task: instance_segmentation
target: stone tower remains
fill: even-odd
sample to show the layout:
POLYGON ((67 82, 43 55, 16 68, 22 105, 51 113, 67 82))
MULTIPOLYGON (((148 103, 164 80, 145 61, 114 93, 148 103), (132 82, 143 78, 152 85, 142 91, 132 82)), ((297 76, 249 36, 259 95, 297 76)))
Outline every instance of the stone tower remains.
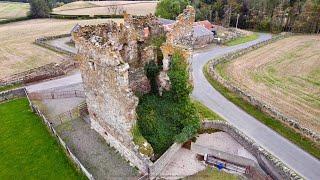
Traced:
MULTIPOLYGON (((91 125, 111 146, 115 148, 128 160, 142 172, 148 173, 150 162, 149 158, 139 153, 137 148, 133 141, 131 131, 137 120, 136 113, 136 108, 138 104, 138 99, 134 93, 148 93, 150 90, 150 83, 145 74, 144 67, 148 62, 157 60, 157 52, 150 42, 151 38, 164 35, 164 29, 156 17, 151 15, 143 17, 135 18, 125 13, 124 18, 124 24, 119 25, 114 22, 99 25, 79 27, 72 35, 78 52, 77 56, 80 62, 80 69, 86 94, 86 100, 91 121, 91 125)), ((191 55, 191 48, 189 44, 192 39, 192 24, 195 16, 193 7, 188 7, 183 14, 178 17, 177 22, 174 26, 173 31, 167 34, 167 41, 161 48, 164 55, 162 75, 159 76, 160 88, 165 89, 170 83, 166 73, 169 69, 170 57, 177 48, 189 59, 191 55)))

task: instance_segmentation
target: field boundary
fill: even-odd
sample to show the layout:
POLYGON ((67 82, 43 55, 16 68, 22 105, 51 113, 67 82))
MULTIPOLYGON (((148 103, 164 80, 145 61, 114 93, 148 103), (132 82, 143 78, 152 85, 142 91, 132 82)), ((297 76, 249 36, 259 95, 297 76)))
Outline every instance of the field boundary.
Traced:
POLYGON ((272 178, 277 179, 304 179, 293 170, 286 165, 280 160, 274 156, 262 147, 256 143, 250 138, 244 134, 239 130, 230 124, 224 121, 205 121, 203 122, 202 123, 202 128, 205 129, 217 129, 225 132, 232 136, 234 139, 246 149, 257 158, 258 162, 258 163, 262 168, 264 170, 269 174, 270 174, 272 178))
POLYGON ((50 132, 55 136, 59 143, 64 149, 66 153, 66 154, 72 161, 86 176, 89 180, 94 180, 94 178, 93 176, 85 167, 79 160, 71 151, 69 147, 67 145, 58 134, 54 127, 53 126, 47 119, 47 118, 36 105, 33 104, 29 97, 27 92, 25 88, 23 88, 26 96, 29 102, 30 107, 32 110, 34 112, 39 116, 41 117, 42 121, 47 127, 47 128, 51 130, 50 132))
POLYGON ((233 52, 235 53, 230 53, 224 56, 214 59, 209 62, 209 66, 208 70, 211 76, 217 81, 225 87, 238 95, 243 99, 259 109, 263 112, 276 119, 286 124, 287 125, 313 141, 319 143, 320 141, 320 135, 313 131, 307 128, 303 127, 295 120, 283 114, 276 109, 270 105, 256 98, 247 92, 236 86, 226 80, 217 72, 215 68, 218 64, 228 62, 234 59, 252 51, 281 39, 288 37, 288 33, 284 35, 280 35, 276 36, 269 40, 267 40, 239 51, 233 52))
POLYGON ((53 40, 61 38, 69 37, 71 36, 70 32, 69 34, 63 34, 52 36, 45 36, 38 38, 36 38, 35 43, 36 44, 40 46, 51 50, 56 52, 61 53, 68 55, 72 57, 76 55, 76 54, 73 53, 65 50, 65 49, 54 46, 51 45, 46 42, 52 40, 53 40))
POLYGON ((35 68, 19 73, 11 75, 11 76, 0 79, 0 87, 2 86, 6 86, 16 84, 22 84, 34 82, 51 78, 64 75, 68 73, 70 71, 78 67, 78 63, 75 61, 69 59, 65 59, 63 62, 59 63, 51 63, 35 68))
MULTIPOLYGON (((29 105, 32 111, 36 113, 40 118, 41 116, 42 121, 47 127, 50 132, 56 139, 63 148, 67 156, 76 167, 80 169, 80 171, 84 173, 86 177, 90 180, 94 180, 93 176, 85 167, 79 160, 71 151, 70 149, 58 134, 54 127, 53 126, 47 119, 47 118, 37 106, 33 104, 28 95, 27 91, 24 86, 23 88, 19 88, 2 92, 0 94, 0 104, 5 101, 15 99, 13 98, 25 97, 28 99, 29 105)), ((82 109, 87 107, 81 103, 80 105, 75 108, 78 108, 80 112, 81 110, 80 114, 81 116, 81 112, 85 110, 82 109)))

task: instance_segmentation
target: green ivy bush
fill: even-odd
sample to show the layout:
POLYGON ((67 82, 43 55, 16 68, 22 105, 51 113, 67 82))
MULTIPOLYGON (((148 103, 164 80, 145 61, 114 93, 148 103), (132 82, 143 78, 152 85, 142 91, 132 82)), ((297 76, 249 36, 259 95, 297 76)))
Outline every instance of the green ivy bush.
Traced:
MULTIPOLYGON (((171 146, 174 141, 182 143, 193 137, 197 132, 200 127, 200 119, 197 111, 189 96, 192 90, 192 86, 189 82, 189 74, 187 68, 188 64, 183 58, 180 53, 175 53, 172 58, 171 65, 168 75, 169 75, 171 83, 171 90, 168 92, 164 92, 163 96, 159 96, 156 84, 151 84, 156 90, 144 95, 140 97, 137 109, 138 119, 138 126, 141 133, 144 137, 152 146, 156 157, 158 157, 166 151, 171 146)), ((160 67, 154 63, 153 63, 147 65, 145 70, 150 81, 154 78, 154 80, 160 71, 155 68, 160 67)))

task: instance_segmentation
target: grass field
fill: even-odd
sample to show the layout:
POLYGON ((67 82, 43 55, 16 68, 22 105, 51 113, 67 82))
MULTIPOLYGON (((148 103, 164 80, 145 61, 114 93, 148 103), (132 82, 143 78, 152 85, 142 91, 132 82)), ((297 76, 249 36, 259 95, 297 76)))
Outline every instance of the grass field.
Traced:
POLYGON ((252 95, 273 106, 281 112, 286 115, 297 120, 302 126, 311 129, 316 132, 320 133, 320 36, 294 36, 276 42, 249 53, 234 60, 229 63, 222 64, 217 67, 222 76, 252 95))
POLYGON ((217 90, 225 97, 252 116, 254 117, 272 129, 298 146, 317 158, 320 159, 320 149, 319 145, 302 136, 298 133, 296 132, 292 129, 283 124, 278 120, 276 120, 265 114, 249 103, 236 94, 230 91, 222 85, 213 79, 209 73, 208 69, 208 65, 206 65, 203 70, 204 74, 206 78, 215 89, 217 90))
POLYGON ((244 43, 258 39, 259 35, 256 33, 252 33, 254 34, 251 34, 247 36, 240 37, 227 42, 226 43, 227 46, 232 46, 244 43))
POLYGON ((53 10, 53 13, 57 14, 70 15, 108 15, 119 14, 114 12, 119 12, 119 10, 123 10, 130 14, 135 15, 146 15, 151 13, 154 14, 157 3, 156 1, 101 1, 77 1, 79 2, 74 2, 66 4, 53 10))
MULTIPOLYGON (((48 36, 69 33, 73 26, 78 23, 81 24, 95 24, 99 23, 108 22, 108 19, 79 20, 69 20, 47 19, 33 19, 35 20, 30 20, 0 25, 0 67, 1 69, 0 74, 0 78, 1 78, 33 68, 53 62, 60 62, 64 60, 67 56, 52 51, 34 44, 35 39, 42 36, 48 36)), ((121 21, 120 19, 115 21, 121 21)))
POLYGON ((215 168, 212 168, 214 169, 208 167, 204 170, 194 175, 184 178, 184 180, 218 180, 234 180, 241 179, 236 175, 230 174, 223 171, 219 171, 215 168))
POLYGON ((76 170, 54 138, 51 136, 39 117, 31 111, 27 98, 22 98, 3 103, 0 104, 0 143, 0 179, 85 179, 85 177, 76 170))
POLYGON ((15 19, 17 18, 26 17, 30 7, 28 3, 9 2, 8 2, 0 2, 0 21, 2 20, 15 19))

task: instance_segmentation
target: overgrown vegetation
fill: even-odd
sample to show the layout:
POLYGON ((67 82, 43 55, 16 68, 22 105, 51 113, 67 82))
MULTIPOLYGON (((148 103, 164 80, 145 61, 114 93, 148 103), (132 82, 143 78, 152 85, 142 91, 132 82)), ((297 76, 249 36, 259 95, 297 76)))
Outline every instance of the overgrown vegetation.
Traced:
POLYGON ((236 94, 232 92, 218 82, 213 79, 210 74, 208 68, 208 64, 204 67, 203 71, 206 78, 214 88, 218 91, 225 97, 242 109, 252 116, 254 117, 266 125, 274 130, 278 133, 292 142, 312 155, 319 159, 320 159, 320 149, 317 144, 311 141, 303 136, 292 129, 281 123, 280 121, 273 118, 267 115, 246 101, 236 94))
POLYGON ((232 46, 244 43, 258 39, 259 35, 257 33, 253 33, 253 34, 246 36, 240 37, 229 41, 225 43, 228 46, 232 46))
POLYGON ((86 177, 76 170, 72 163, 69 160, 55 139, 51 136, 39 117, 31 111, 27 98, 21 98, 0 104, 0 150, 1 148, 0 155, 0 175, 1 179, 15 179, 19 178, 28 179, 86 179, 86 177))
POLYGON ((50 13, 51 12, 53 7, 53 3, 52 0, 29 0, 30 8, 30 16, 33 18, 42 18, 49 17, 50 13))
POLYGON ((191 1, 177 0, 162 0, 157 7, 156 14, 164 18, 173 19, 184 10, 180 7, 184 7, 186 3, 190 2, 192 6, 194 6, 196 10, 196 20, 208 20, 217 24, 227 27, 231 26, 235 28, 238 21, 238 27, 244 29, 253 29, 261 31, 270 31, 274 32, 289 31, 297 32, 318 33, 320 32, 320 0, 292 0, 288 1, 278 0, 206 0, 195 0, 191 1))
POLYGON ((139 152, 150 157, 153 155, 153 149, 149 143, 147 141, 142 135, 140 132, 138 125, 135 125, 132 130, 133 140, 135 144, 139 146, 139 152))
MULTIPOLYGON (((171 62, 171 66, 168 74, 171 82, 171 90, 167 92, 164 92, 162 96, 158 96, 158 91, 154 91, 148 94, 141 96, 139 100, 139 104, 137 109, 139 130, 152 146, 154 150, 156 157, 159 157, 174 141, 179 142, 183 142, 189 139, 195 135, 200 126, 200 122, 197 110, 189 97, 192 90, 192 86, 189 82, 189 75, 187 69, 187 64, 180 53, 175 53, 172 58, 171 62)), ((146 70, 148 72, 160 72, 154 69, 159 66, 155 63, 152 65, 156 67, 147 67, 154 70, 146 70)), ((150 73, 147 77, 150 79, 156 78, 157 73, 150 73)), ((152 89, 157 89, 157 87, 152 87, 152 89)), ((153 86, 157 84, 150 84, 153 86)))
POLYGON ((169 19, 170 19, 174 20, 186 7, 189 3, 189 0, 162 0, 157 4, 156 13, 155 11, 156 16, 158 16, 162 18, 169 19))

